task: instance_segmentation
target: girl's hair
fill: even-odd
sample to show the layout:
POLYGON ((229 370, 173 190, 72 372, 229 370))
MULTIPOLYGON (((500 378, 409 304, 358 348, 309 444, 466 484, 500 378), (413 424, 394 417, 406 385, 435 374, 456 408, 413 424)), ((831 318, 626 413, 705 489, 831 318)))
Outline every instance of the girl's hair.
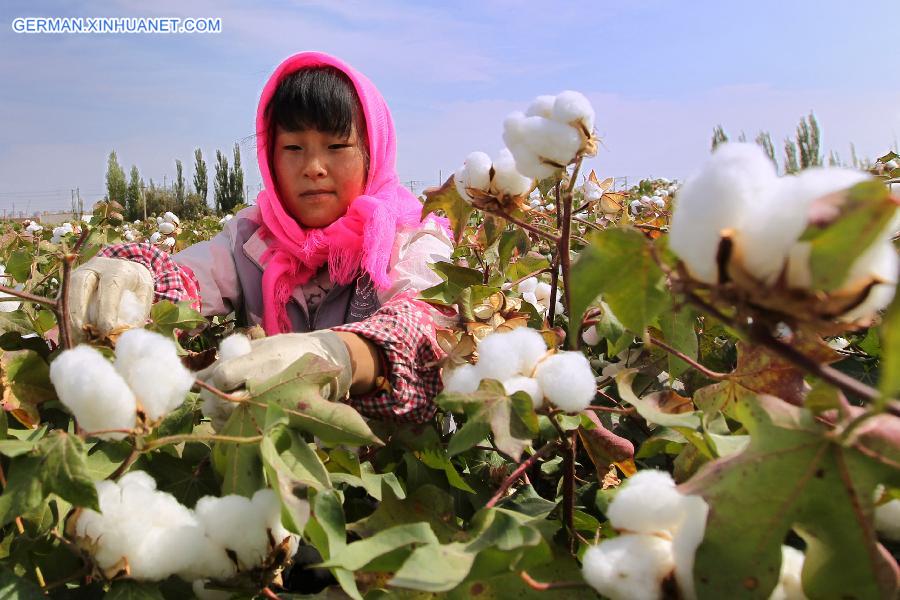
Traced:
POLYGON ((265 114, 269 129, 268 137, 270 165, 273 157, 275 130, 277 126, 287 131, 298 131, 313 129, 347 137, 355 127, 368 172, 369 152, 365 116, 353 83, 345 73, 331 66, 321 66, 301 69, 283 78, 266 106, 265 114))

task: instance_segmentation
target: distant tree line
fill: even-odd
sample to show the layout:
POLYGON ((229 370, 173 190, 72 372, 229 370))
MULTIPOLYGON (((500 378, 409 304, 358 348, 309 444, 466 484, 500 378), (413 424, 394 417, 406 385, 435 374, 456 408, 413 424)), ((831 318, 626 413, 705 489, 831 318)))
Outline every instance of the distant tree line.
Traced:
POLYGON ((182 160, 175 159, 175 178, 172 184, 161 186, 151 178, 146 184, 136 165, 132 165, 128 177, 120 164, 115 149, 109 153, 106 175, 106 199, 114 200, 124 206, 126 219, 131 220, 143 219, 154 214, 159 215, 169 210, 184 218, 193 218, 214 212, 218 214, 232 212, 236 206, 246 203, 243 168, 241 163, 240 148, 236 142, 233 149, 233 162, 230 167, 227 158, 220 150, 216 151, 213 197, 214 203, 212 207, 208 204, 209 179, 207 164, 199 147, 194 152, 195 163, 191 190, 186 185, 182 160))
MULTIPOLYGON (((780 165, 776 155, 776 151, 770 134, 766 131, 759 132, 755 139, 756 143, 760 145, 782 173, 788 174, 795 173, 805 168, 824 165, 825 160, 821 146, 821 131, 815 115, 811 113, 801 119, 796 129, 795 137, 785 139, 783 146, 783 158, 780 165)), ((851 143, 850 148, 851 157, 849 162, 844 162, 836 151, 831 150, 828 155, 827 161, 829 165, 846 166, 863 169, 868 168, 872 163, 867 159, 860 160, 856 154, 855 146, 851 143)), ((711 144, 713 150, 720 144, 728 141, 729 137, 720 124, 713 129, 711 144)), ((747 135, 742 131, 736 141, 747 142, 747 135)))

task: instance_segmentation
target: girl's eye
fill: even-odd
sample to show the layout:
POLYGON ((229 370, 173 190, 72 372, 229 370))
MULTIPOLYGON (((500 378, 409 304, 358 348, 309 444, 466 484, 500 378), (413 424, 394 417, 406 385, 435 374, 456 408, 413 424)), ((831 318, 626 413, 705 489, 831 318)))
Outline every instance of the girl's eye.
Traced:
POLYGON ((335 150, 344 148, 348 148, 352 146, 351 144, 344 143, 341 143, 337 144, 333 144, 329 145, 329 149, 335 150))
POLYGON ((303 149, 298 145, 287 145, 283 147, 286 150, 293 151, 303 149))

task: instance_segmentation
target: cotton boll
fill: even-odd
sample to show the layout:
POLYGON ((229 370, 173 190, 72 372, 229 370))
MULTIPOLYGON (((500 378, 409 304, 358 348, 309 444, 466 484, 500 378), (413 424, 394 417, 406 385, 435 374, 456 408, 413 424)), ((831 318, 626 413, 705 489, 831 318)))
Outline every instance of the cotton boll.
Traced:
POLYGON ((603 189, 594 181, 589 179, 585 181, 582 187, 582 191, 584 195, 584 200, 587 202, 593 202, 601 199, 603 195, 603 189))
POLYGON ((162 234, 158 231, 156 232, 155 232, 150 236, 149 241, 152 244, 157 244, 160 240, 162 236, 162 234))
MULTIPOLYGON (((257 491, 251 499, 251 503, 259 512, 266 524, 276 545, 281 544, 285 539, 289 539, 288 552, 291 556, 296 553, 299 543, 299 536, 288 531, 282 524, 281 509, 280 501, 274 491, 270 489, 262 489, 257 491)), ((306 508, 306 516, 296 525, 302 530, 309 517, 309 506, 307 502, 303 502, 306 508)))
POLYGON ((553 112, 552 117, 555 121, 566 124, 579 123, 589 132, 593 132, 595 116, 594 110, 590 103, 584 95, 576 91, 564 91, 556 96, 553 106, 553 112))
POLYGON ((578 131, 568 125, 538 117, 527 117, 523 126, 525 136, 523 140, 524 144, 540 157, 545 158, 559 165, 566 165, 572 162, 581 146, 582 140, 578 131))
POLYGON ((503 381, 520 373, 520 359, 516 342, 518 338, 510 337, 512 332, 497 333, 495 332, 482 339, 477 345, 478 359, 477 368, 482 378, 503 381))
POLYGON ((600 341, 600 336, 595 325, 593 325, 585 329, 582 333, 582 340, 586 345, 591 346, 596 346, 600 341))
POLYGON ((163 240, 162 245, 167 248, 170 249, 174 247, 176 243, 176 239, 172 237, 168 237, 163 240))
POLYGON ((173 233, 175 230, 175 225, 170 222, 164 222, 158 225, 158 229, 160 233, 167 235, 173 233))
POLYGON ((491 186, 491 190, 494 194, 499 196, 506 195, 517 197, 526 195, 530 192, 533 186, 533 180, 523 175, 516 170, 516 165, 515 160, 508 148, 503 148, 492 165, 495 171, 491 186))
POLYGON ((571 352, 561 352, 551 356, 538 365, 535 375, 547 399, 557 407, 568 412, 578 412, 584 410, 593 400, 596 394, 596 381, 588 360, 581 352, 573 351, 571 352))
MULTIPOLYGON (((49 376, 62 403, 72 412, 81 428, 89 432, 119 429, 131 430, 135 426, 136 412, 136 398, 126 382, 100 352, 87 345, 80 345, 73 349, 64 351, 50 364, 49 376)), ((126 437, 125 433, 113 432, 98 434, 98 438, 119 440, 126 437)))
POLYGON ((801 551, 789 546, 782 546, 782 560, 778 584, 769 597, 769 600, 807 600, 802 588, 801 575, 805 556, 801 551))
POLYGON ((458 192, 465 199, 471 202, 473 198, 467 193, 467 188, 472 188, 487 191, 490 186, 492 162, 489 156, 485 153, 476 151, 469 154, 466 158, 463 165, 458 169, 454 175, 455 184, 458 192))
POLYGON ((549 119, 552 118, 553 110, 557 97, 553 95, 542 95, 535 98, 525 111, 525 116, 538 116, 549 119))
POLYGON ((509 343, 515 348, 515 354, 509 357, 517 363, 517 373, 525 375, 530 377, 537 363, 547 353, 547 345, 542 335, 536 330, 526 327, 519 327, 505 334, 509 343))
POLYGON ((194 381, 193 374, 180 362, 174 342, 159 334, 142 329, 132 329, 121 335, 117 343, 115 368, 122 376, 137 396, 149 418, 154 421, 161 418, 182 404, 194 381))
POLYGON ((875 241, 852 265, 845 283, 842 287, 851 289, 873 280, 881 282, 871 288, 864 301, 859 305, 839 317, 841 321, 849 322, 859 319, 870 317, 889 305, 894 296, 900 270, 900 258, 889 239, 875 241))
POLYGON ((117 483, 120 488, 125 489, 125 488, 138 487, 147 490, 156 490, 157 486, 156 481, 147 472, 140 470, 135 470, 127 473, 120 478, 117 483))
POLYGON ((219 359, 223 361, 229 360, 251 353, 252 347, 249 339, 245 334, 235 333, 223 339, 220 343, 218 351, 219 359))
POLYGON ((551 285, 545 282, 539 282, 535 287, 534 292, 536 299, 540 302, 545 302, 549 300, 551 293, 552 289, 551 285))
POLYGON ((526 292, 522 294, 522 300, 530 304, 540 313, 544 310, 544 308, 537 299, 533 292, 526 292))
POLYGON ((161 216, 157 216, 156 219, 157 225, 159 225, 163 223, 165 221, 163 217, 161 216))
POLYGON ((619 530, 649 534, 663 532, 670 532, 677 527, 684 517, 685 505, 685 496, 679 493, 670 474, 662 471, 650 470, 642 470, 632 477, 622 486, 609 506, 607 514, 613 526, 619 530))
POLYGON ((268 548, 267 524, 261 513, 252 504, 250 499, 236 495, 230 495, 219 498, 208 496, 202 498, 198 501, 194 511, 199 522, 204 529, 207 537, 217 544, 234 552, 242 570, 248 570, 260 564, 267 554, 268 548))
POLYGON ((135 241, 136 237, 134 232, 132 230, 128 230, 124 233, 123 237, 127 242, 131 242, 135 241))
POLYGON ((665 207, 665 201, 659 196, 654 196, 651 198, 652 202, 657 209, 664 209, 665 207))
POLYGON ((170 212, 165 212, 163 217, 166 222, 176 225, 180 224, 180 220, 174 213, 170 212))
POLYGON ((530 277, 518 283, 517 290, 521 293, 534 293, 538 284, 538 279, 535 277, 530 277))
POLYGON ((875 527, 879 534, 883 537, 893 541, 900 541, 900 499, 894 499, 886 503, 875 508, 875 527))
POLYGON ((149 311, 149 306, 145 305, 132 290, 127 289, 122 292, 118 309, 118 321, 117 326, 122 327, 135 326, 143 324, 149 311))
POLYGON ((815 200, 847 189, 860 182, 871 178, 866 174, 855 170, 833 167, 815 167, 803 171, 795 176, 787 176, 772 182, 770 192, 761 194, 746 205, 746 218, 736 237, 737 242, 742 245, 743 266, 758 280, 772 284, 782 270, 784 261, 790 250, 807 226, 810 207, 815 200))
POLYGON ((458 393, 471 393, 477 390, 482 376, 477 368, 467 363, 453 369, 443 369, 444 391, 458 393))
POLYGON ((633 534, 610 539, 588 549, 583 556, 582 574, 586 582, 600 594, 612 600, 650 600, 662 597, 662 582, 671 574, 674 567, 671 542, 654 536, 633 534))
POLYGON ((530 377, 520 375, 515 376, 503 381, 504 389, 506 394, 511 395, 516 392, 521 391, 526 393, 531 399, 535 409, 542 407, 544 398, 543 393, 537 380, 530 377))
POLYGON ((717 283, 718 273, 716 258, 721 236, 726 229, 740 229, 745 222, 749 206, 761 199, 777 179, 773 163, 757 144, 726 143, 720 145, 698 174, 686 182, 680 191, 672 220, 669 239, 671 248, 681 259, 696 278, 708 283, 717 283))
POLYGON ((683 500, 683 519, 674 532, 673 541, 673 552, 676 578, 684 598, 692 599, 696 597, 694 577, 693 573, 696 551, 704 537, 709 509, 708 504, 701 496, 684 496, 683 500))

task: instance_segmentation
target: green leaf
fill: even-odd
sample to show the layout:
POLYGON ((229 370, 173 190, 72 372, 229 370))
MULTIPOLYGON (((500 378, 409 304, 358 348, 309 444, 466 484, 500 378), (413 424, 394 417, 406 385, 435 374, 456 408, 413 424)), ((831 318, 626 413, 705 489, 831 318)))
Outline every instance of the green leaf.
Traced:
POLYGON ((812 275, 811 289, 830 291, 842 288, 853 263, 885 230, 897 209, 897 205, 891 198, 891 191, 880 182, 870 181, 857 184, 848 191, 845 203, 840 208, 840 216, 823 227, 815 224, 809 226, 800 239, 811 244, 810 261, 812 275))
POLYGON ((516 227, 512 229, 505 231, 501 236, 498 248, 499 255, 498 260, 499 267, 505 271, 510 264, 511 258, 516 254, 519 256, 524 257, 529 248, 530 242, 528 235, 523 229, 516 227))
POLYGON ((448 483, 453 487, 474 494, 475 490, 470 487, 461 477, 444 449, 440 447, 430 447, 420 452, 417 457, 427 466, 430 468, 442 471, 445 473, 448 483))
MULTIPOLYGON (((511 396, 507 396, 501 383, 491 380, 483 380, 476 392, 465 394, 443 392, 435 399, 435 403, 445 410, 465 413, 469 421, 480 422, 490 428, 498 449, 518 461, 524 449, 530 445, 532 438, 538 435, 538 422, 530 397, 523 392, 517 392, 511 396)), ((473 433, 470 429, 465 435, 464 440, 452 446, 454 452, 462 452, 465 444, 471 442, 474 446, 479 429, 473 433)))
POLYGON ((871 419, 864 433, 841 445, 831 428, 815 420, 811 412, 765 395, 736 404, 735 414, 751 434, 750 444, 742 452, 707 463, 691 480, 682 485, 682 492, 704 496, 710 507, 704 540, 697 550, 695 572, 698 598, 767 598, 778 579, 782 543, 792 528, 807 541, 802 587, 807 597, 893 598, 897 595, 893 561, 881 552, 872 525, 874 493, 877 484, 898 485, 896 418, 883 415, 871 419), (747 523, 756 523, 762 526, 747 527, 747 523))
POLYGON ((150 582, 139 582, 131 580, 118 580, 113 582, 109 590, 104 597, 104 600, 166 600, 159 589, 158 584, 150 582))
POLYGON ((17 250, 12 253, 6 263, 6 268, 5 273, 12 276, 18 283, 26 283, 30 277, 33 260, 32 252, 27 250, 17 250))
POLYGON ((350 544, 327 560, 320 566, 329 567, 340 567, 353 571, 362 569, 376 558, 400 548, 412 545, 423 544, 438 544, 438 541, 427 522, 399 525, 381 531, 369 538, 350 544))
POLYGON ((884 316, 880 331, 882 352, 881 371, 881 379, 879 383, 879 389, 884 397, 894 397, 900 394, 900 293, 897 293, 884 316))
POLYGON ((40 419, 37 407, 44 402, 58 399, 55 390, 49 378, 49 365, 42 356, 32 350, 23 350, 14 352, 5 352, 0 360, 2 367, 2 384, 3 390, 2 401, 3 409, 12 413, 19 421, 31 426, 36 426, 40 419))
POLYGON ((86 465, 86 451, 83 442, 76 436, 57 430, 41 441, 36 450, 41 462, 40 471, 44 494, 54 493, 74 505, 99 511, 98 499, 95 486, 88 473, 86 465))
MULTIPOLYGON (((219 441, 213 445, 212 461, 216 471, 222 479, 222 494, 236 494, 251 497, 256 491, 265 487, 262 463, 258 444, 225 442, 219 441)), ((260 434, 259 426, 251 408, 246 404, 240 404, 234 410, 220 433, 226 436, 250 438, 260 434)))
POLYGON ((447 305, 455 304, 457 300, 467 287, 483 284, 484 276, 480 271, 441 261, 429 265, 444 281, 421 292, 420 297, 429 302, 447 305))
POLYGON ((592 236, 589 243, 571 269, 570 284, 572 303, 569 335, 577 336, 583 314, 590 304, 601 294, 623 325, 631 331, 639 334, 660 312, 668 304, 668 296, 663 287, 663 273, 652 257, 652 246, 638 230, 630 228, 611 228, 592 236))
POLYGON ((507 278, 511 281, 517 280, 537 271, 550 267, 548 259, 539 255, 529 254, 519 257, 516 261, 509 265, 506 271, 507 278))
POLYGON ((166 300, 162 300, 153 304, 150 316, 152 323, 151 328, 169 337, 173 336, 174 329, 191 330, 205 322, 205 318, 197 311, 190 307, 190 303, 186 301, 175 303, 166 300))
POLYGON ((616 317, 607 303, 600 300, 599 305, 602 310, 598 323, 596 325, 597 331, 600 337, 605 339, 607 343, 607 357, 614 357, 629 347, 633 341, 634 335, 626 330, 621 323, 616 317))
POLYGON ((261 452, 266 474, 270 485, 278 496, 283 508, 283 521, 286 528, 294 533, 301 534, 310 512, 309 504, 306 499, 305 488, 312 487, 317 490, 330 488, 331 484, 327 471, 318 456, 297 433, 283 426, 278 426, 266 433, 261 444, 261 452))
MULTIPOLYGON (((16 333, 22 335, 26 335, 34 333, 34 328, 31 320, 25 312, 20 309, 10 312, 0 312, 0 331, 8 333, 16 333)), ((36 339, 34 338, 25 338, 28 339, 36 339)))
MULTIPOLYGON (((305 530, 305 534, 320 553, 326 559, 333 555, 342 551, 346 546, 346 529, 341 500, 336 491, 332 490, 327 490, 315 494, 312 503, 312 516, 305 530)), ((363 600, 351 571, 338 567, 330 569, 344 592, 355 600, 363 600)))
POLYGON ((17 517, 42 505, 46 496, 44 492, 41 477, 41 461, 39 457, 29 454, 11 460, 9 470, 7 484, 0 499, 0 526, 4 526, 12 521, 17 517))
POLYGON ((454 236, 454 241, 458 244, 462 238, 463 231, 474 208, 461 197, 456 189, 452 174, 440 187, 427 190, 424 193, 426 199, 423 205, 421 216, 423 220, 429 214, 439 210, 443 212, 449 220, 454 236))
POLYGON ((248 387, 251 396, 258 402, 265 404, 274 403, 281 407, 287 415, 291 426, 310 432, 328 444, 346 444, 358 446, 372 444, 383 445, 361 415, 349 405, 324 399, 321 394, 323 385, 332 384, 339 372, 339 368, 314 354, 306 354, 271 379, 248 387))
POLYGON ((372 514, 365 518, 352 524, 349 529, 364 537, 370 537, 380 531, 397 525, 427 522, 441 543, 448 543, 460 534, 460 528, 456 525, 457 517, 453 498, 442 489, 433 485, 427 484, 417 488, 408 498, 399 498, 391 487, 385 486, 382 493, 382 500, 372 514))
MULTIPOLYGON (((694 327, 696 320, 696 315, 689 307, 683 306, 679 309, 665 310, 659 317, 660 328, 666 341, 677 350, 696 360, 698 355, 698 341, 694 327)), ((668 358, 668 371, 671 377, 677 377, 689 368, 689 364, 669 353, 668 358)))
POLYGON ((414 550, 388 583, 393 586, 432 592, 448 591, 459 585, 469 573, 477 554, 466 551, 465 544, 458 542, 445 545, 430 544, 418 547, 414 550))
POLYGON ((18 576, 6 567, 0 567, 0 598, 4 599, 29 600, 43 600, 45 597, 38 586, 18 576))

